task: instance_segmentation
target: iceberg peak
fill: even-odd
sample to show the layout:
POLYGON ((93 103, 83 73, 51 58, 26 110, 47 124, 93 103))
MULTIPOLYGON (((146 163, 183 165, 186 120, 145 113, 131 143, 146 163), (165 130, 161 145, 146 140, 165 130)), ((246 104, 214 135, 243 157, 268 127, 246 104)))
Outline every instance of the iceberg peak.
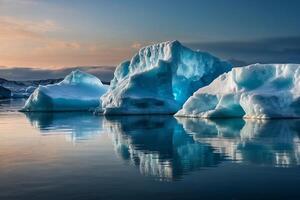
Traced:
POLYGON ((103 86, 102 82, 97 78, 93 75, 87 73, 77 69, 77 70, 72 71, 69 75, 66 76, 62 82, 62 83, 69 84, 87 84, 92 85, 98 87, 99 85, 99 87, 103 86))

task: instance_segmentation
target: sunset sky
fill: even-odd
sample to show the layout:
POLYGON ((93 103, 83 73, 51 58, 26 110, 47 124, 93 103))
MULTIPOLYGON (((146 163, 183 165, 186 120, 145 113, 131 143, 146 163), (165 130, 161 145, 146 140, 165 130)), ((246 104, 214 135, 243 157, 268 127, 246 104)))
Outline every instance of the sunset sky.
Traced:
POLYGON ((257 62, 287 62, 300 63, 300 1, 294 0, 284 1, 278 0, 178 0, 46 0, 0 0, 0 67, 0 74, 7 78, 14 78, 17 72, 15 68, 23 67, 23 74, 25 69, 50 70, 61 70, 66 67, 87 66, 102 66, 100 70, 110 70, 123 60, 128 59, 142 46, 163 41, 176 39, 192 48, 210 52, 224 59, 230 60, 237 65, 247 64, 257 62), (15 73, 13 77, 11 69, 15 73))

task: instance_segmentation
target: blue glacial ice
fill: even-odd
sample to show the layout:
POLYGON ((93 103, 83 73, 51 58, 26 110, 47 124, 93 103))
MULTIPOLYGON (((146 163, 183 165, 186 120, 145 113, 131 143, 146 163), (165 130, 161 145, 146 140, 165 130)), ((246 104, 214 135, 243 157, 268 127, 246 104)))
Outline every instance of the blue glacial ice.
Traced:
POLYGON ((234 68, 229 72, 221 75, 208 86, 201 88, 188 99, 181 110, 176 113, 176 116, 201 117, 207 118, 224 117, 266 118, 287 118, 300 117, 300 64, 255 64, 239 68, 234 68))
POLYGON ((26 102, 24 108, 23 106, 22 111, 34 112, 39 111, 86 111, 92 109, 94 109, 100 105, 99 99, 107 90, 108 86, 103 85, 101 81, 96 77, 78 70, 76 70, 67 75, 64 80, 56 84, 52 84, 44 86, 39 86, 31 95, 26 102))
POLYGON ((232 66, 228 63, 224 62, 213 56, 207 53, 192 50, 183 46, 177 41, 172 41, 153 45, 142 48, 130 61, 126 61, 120 64, 116 70, 108 92, 102 96, 102 106, 104 110, 104 114, 169 114, 177 112, 188 98, 198 89, 209 84, 219 75, 230 70, 232 66))

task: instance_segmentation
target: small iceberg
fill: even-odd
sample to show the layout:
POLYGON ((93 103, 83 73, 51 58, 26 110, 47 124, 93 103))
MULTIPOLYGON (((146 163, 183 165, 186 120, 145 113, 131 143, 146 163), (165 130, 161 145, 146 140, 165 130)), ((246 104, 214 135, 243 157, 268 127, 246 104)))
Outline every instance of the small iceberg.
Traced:
POLYGON ((94 109, 100 105, 100 98, 107 90, 108 86, 102 84, 102 82, 96 77, 90 74, 83 72, 79 70, 75 70, 68 75, 60 82, 55 84, 51 84, 44 86, 39 86, 31 95, 26 102, 24 107, 20 110, 26 112, 40 112, 63 111, 87 111, 91 109, 94 109))

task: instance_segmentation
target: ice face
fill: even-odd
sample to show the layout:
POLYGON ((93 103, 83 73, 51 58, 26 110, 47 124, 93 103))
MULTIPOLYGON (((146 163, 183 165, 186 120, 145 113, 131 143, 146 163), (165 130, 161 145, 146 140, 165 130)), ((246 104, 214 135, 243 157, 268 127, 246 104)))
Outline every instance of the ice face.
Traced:
POLYGON ((207 118, 220 117, 234 117, 257 118, 271 118, 294 117, 300 117, 300 89, 300 65, 294 64, 255 64, 239 68, 233 68, 231 71, 220 76, 209 85, 196 91, 193 96, 188 99, 181 110, 175 116, 203 117, 207 118))
POLYGON ((159 114, 174 113, 179 109, 189 96, 200 87, 207 85, 219 75, 231 69, 231 64, 219 60, 219 59, 207 53, 193 51, 183 46, 177 41, 171 42, 166 42, 142 48, 130 61, 125 61, 118 66, 114 74, 114 78, 111 82, 109 90, 102 98, 102 105, 105 114, 159 114))
POLYGON ((22 111, 82 111, 96 108, 100 104, 99 99, 107 90, 107 86, 103 85, 101 81, 96 77, 78 70, 73 72, 66 76, 64 80, 56 84, 52 84, 44 86, 39 86, 33 93, 26 102, 24 107, 23 107, 22 111))

